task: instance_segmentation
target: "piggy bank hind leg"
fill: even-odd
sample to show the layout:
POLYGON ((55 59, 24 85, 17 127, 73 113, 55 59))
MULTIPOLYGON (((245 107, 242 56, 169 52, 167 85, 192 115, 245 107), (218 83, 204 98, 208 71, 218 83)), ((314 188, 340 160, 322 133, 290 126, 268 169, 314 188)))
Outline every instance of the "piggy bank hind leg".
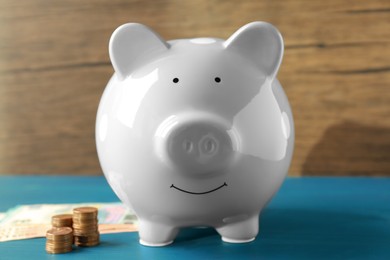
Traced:
POLYGON ((139 223, 139 234, 140 238, 139 243, 145 246, 157 247, 164 246, 171 244, 178 233, 178 228, 174 227, 161 223, 152 222, 148 221, 140 220, 139 223))
POLYGON ((217 232, 221 235, 223 241, 230 243, 244 243, 253 241, 256 237, 258 233, 259 227, 259 216, 255 215, 250 217, 243 220, 239 218, 235 217, 229 218, 224 219, 225 225, 216 228, 217 232))

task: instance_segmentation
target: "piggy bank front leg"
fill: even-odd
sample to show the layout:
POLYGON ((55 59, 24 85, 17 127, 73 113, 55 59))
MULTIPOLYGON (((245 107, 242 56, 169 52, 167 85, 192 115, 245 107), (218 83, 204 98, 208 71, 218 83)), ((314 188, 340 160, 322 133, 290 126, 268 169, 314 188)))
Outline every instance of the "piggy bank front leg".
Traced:
POLYGON ((151 222, 152 221, 139 220, 139 234, 140 238, 139 243, 145 246, 157 247, 164 246, 171 244, 178 233, 178 227, 173 227, 163 223, 151 222))
POLYGON ((226 218, 222 221, 227 224, 225 224, 217 228, 216 227, 217 232, 221 235, 223 241, 230 243, 243 243, 250 242, 254 240, 258 233, 259 227, 259 215, 254 216, 246 217, 241 216, 237 216, 226 218))

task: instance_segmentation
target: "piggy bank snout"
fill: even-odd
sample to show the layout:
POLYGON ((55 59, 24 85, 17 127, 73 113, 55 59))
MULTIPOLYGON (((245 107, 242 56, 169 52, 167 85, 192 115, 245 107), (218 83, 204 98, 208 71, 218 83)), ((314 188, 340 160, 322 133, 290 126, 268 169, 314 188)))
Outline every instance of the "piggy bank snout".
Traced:
POLYGON ((227 166, 231 160, 233 155, 233 143, 231 135, 226 125, 215 120, 204 120, 191 120, 175 121, 170 129, 160 144, 160 152, 165 155, 162 158, 175 167, 190 173, 194 174, 215 172, 227 166))

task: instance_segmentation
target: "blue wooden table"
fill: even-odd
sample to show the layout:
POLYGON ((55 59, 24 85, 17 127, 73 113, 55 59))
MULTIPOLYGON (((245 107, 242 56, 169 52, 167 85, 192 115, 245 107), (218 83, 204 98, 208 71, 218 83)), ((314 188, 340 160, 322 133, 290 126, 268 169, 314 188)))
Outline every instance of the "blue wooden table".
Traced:
MULTIPOLYGON (((101 234, 101 245, 97 247, 76 249, 71 253, 60 255, 51 255, 45 253, 45 238, 16 241, 0 242, 0 259, 174 259, 333 259, 390 259, 390 178, 288 178, 277 195, 268 206, 261 216, 260 234, 255 241, 247 244, 230 244, 222 242, 218 234, 212 229, 202 229, 190 228, 182 230, 173 245, 161 248, 150 248, 139 245, 137 233, 101 234)), ((103 202, 114 202, 118 200, 103 177, 67 177, 63 176, 47 177, 40 176, 18 177, 2 176, 0 180, 0 212, 20 204, 103 202)))

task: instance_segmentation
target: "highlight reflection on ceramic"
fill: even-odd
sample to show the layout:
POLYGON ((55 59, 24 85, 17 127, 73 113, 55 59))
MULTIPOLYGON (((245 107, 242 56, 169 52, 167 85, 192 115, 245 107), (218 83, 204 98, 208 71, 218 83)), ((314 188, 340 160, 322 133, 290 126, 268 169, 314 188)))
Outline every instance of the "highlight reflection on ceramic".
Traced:
POLYGON ((140 222, 140 241, 143 245, 154 246, 167 245, 173 241, 180 227, 201 225, 215 227, 225 242, 238 243, 252 241, 258 233, 258 217, 262 209, 278 189, 286 175, 292 156, 294 140, 294 125, 291 110, 286 96, 276 77, 283 55, 283 43, 280 34, 272 25, 262 22, 253 22, 242 27, 227 40, 211 38, 165 41, 148 27, 138 24, 124 24, 113 33, 110 43, 110 56, 115 72, 107 86, 100 103, 96 123, 96 141, 100 162, 109 183, 120 199, 131 206, 138 215, 140 222))

